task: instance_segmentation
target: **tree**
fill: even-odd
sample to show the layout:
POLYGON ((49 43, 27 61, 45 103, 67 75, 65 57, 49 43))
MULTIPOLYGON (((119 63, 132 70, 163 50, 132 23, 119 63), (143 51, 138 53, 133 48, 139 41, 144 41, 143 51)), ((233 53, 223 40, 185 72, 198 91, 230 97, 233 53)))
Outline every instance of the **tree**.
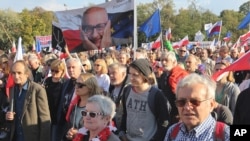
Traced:
POLYGON ((19 25, 21 22, 21 21, 17 13, 9 9, 5 10, 0 10, 0 49, 6 51, 11 48, 13 40, 14 41, 18 41, 14 39, 18 39, 18 36, 20 36, 20 30, 19 25))
POLYGON ((250 11, 250 1, 243 3, 239 8, 239 12, 245 15, 250 11))

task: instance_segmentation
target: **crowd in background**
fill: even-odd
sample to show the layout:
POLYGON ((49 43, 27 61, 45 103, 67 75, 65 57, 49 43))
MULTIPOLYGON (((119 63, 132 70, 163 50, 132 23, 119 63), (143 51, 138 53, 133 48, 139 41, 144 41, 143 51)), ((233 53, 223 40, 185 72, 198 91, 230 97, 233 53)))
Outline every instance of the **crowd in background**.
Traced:
MULTIPOLYGON (((181 98, 181 90, 194 88, 193 85, 188 83, 198 84, 186 78, 191 75, 193 79, 201 80, 199 77, 205 77, 209 79, 215 72, 220 71, 239 59, 243 54, 249 50, 248 46, 241 48, 231 48, 227 46, 222 46, 218 47, 213 51, 210 49, 197 46, 190 50, 184 46, 172 51, 165 49, 147 50, 143 48, 137 48, 135 51, 128 47, 123 47, 119 50, 111 49, 112 48, 99 51, 92 50, 75 54, 70 54, 66 48, 66 53, 58 54, 51 52, 42 51, 39 55, 33 51, 23 54, 23 61, 14 61, 15 53, 6 54, 2 53, 0 57, 0 97, 1 115, 0 114, 1 137, 6 131, 8 138, 4 140, 29 141, 34 140, 43 141, 47 140, 56 141, 64 141, 71 140, 76 141, 84 140, 86 133, 88 133, 87 138, 91 139, 101 137, 106 133, 106 137, 100 140, 144 141, 148 140, 153 141, 170 140, 171 132, 175 125, 181 121, 186 122, 180 110, 188 103, 181 98), (6 87, 10 74, 14 77, 14 85, 10 90, 10 94, 6 91, 6 87), (183 87, 179 82, 183 80, 183 87)), ((227 125, 238 124, 249 124, 249 120, 250 115, 242 109, 247 107, 244 102, 237 101, 239 96, 250 89, 250 71, 246 70, 224 73, 220 80, 214 83, 217 87, 213 87, 215 91, 210 95, 214 95, 214 101, 209 112, 214 120, 222 122, 227 125)), ((191 104, 195 105, 194 101, 188 100, 191 104)), ((198 108, 201 103, 201 98, 197 106, 198 108)))

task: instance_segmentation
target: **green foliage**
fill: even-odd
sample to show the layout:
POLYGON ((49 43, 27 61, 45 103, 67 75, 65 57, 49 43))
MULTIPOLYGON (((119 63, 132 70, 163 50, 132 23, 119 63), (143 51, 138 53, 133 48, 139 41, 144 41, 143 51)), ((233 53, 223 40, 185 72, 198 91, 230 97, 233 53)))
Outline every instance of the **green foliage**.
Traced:
POLYGON ((0 49, 4 50, 6 51, 12 47, 12 43, 14 40, 17 46, 17 41, 19 37, 22 37, 22 41, 23 45, 27 51, 28 46, 31 46, 34 40, 35 35, 36 36, 51 35, 52 27, 51 25, 53 17, 53 12, 49 11, 46 11, 39 7, 37 7, 32 10, 24 9, 21 13, 17 13, 13 11, 9 10, 0 11, 0 24, 1 22, 0 29, 1 27, 0 34, 0 49))

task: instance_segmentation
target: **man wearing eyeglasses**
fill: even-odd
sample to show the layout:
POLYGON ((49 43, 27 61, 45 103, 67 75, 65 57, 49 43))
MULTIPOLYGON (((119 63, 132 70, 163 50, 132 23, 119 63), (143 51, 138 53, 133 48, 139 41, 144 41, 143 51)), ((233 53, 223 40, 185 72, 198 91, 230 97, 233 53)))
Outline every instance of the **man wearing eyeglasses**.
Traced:
POLYGON ((81 34, 82 44, 71 51, 76 52, 90 50, 94 50, 103 48, 110 47, 112 42, 111 41, 111 32, 110 27, 111 29, 111 23, 109 19, 108 20, 108 15, 106 9, 101 7, 90 7, 83 13, 82 22, 80 29, 81 34))
POLYGON ((178 84, 176 92, 176 99, 175 103, 178 109, 179 116, 181 122, 175 124, 171 126, 167 132, 166 136, 164 141, 175 140, 182 140, 203 141, 217 140, 230 141, 230 127, 224 123, 218 122, 212 117, 211 113, 215 106, 215 94, 216 84, 206 76, 199 75, 195 73, 193 73, 183 78, 178 84))
POLYGON ((177 61, 182 63, 185 64, 185 61, 188 55, 187 47, 185 46, 183 46, 179 48, 177 56, 177 61))

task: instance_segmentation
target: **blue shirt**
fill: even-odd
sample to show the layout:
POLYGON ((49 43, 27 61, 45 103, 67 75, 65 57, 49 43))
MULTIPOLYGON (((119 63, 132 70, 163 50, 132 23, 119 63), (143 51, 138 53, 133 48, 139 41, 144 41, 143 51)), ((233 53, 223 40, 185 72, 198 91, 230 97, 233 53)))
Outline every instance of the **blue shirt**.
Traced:
MULTIPOLYGON (((171 133, 173 130, 177 123, 171 126, 168 130, 164 140, 165 141, 214 141, 214 133, 216 125, 216 120, 210 115, 206 120, 196 127, 190 131, 188 131, 183 123, 180 124, 180 130, 179 130, 177 135, 174 140, 171 139, 171 133)), ((225 139, 225 141, 230 141, 230 127, 227 125, 225 125, 224 135, 225 139)))
POLYGON ((27 90, 28 88, 28 82, 26 82, 20 91, 18 86, 17 88, 16 86, 15 91, 15 110, 16 114, 15 119, 15 137, 16 141, 25 141, 24 139, 24 135, 22 125, 22 121, 21 123, 23 108, 25 99, 27 90))

